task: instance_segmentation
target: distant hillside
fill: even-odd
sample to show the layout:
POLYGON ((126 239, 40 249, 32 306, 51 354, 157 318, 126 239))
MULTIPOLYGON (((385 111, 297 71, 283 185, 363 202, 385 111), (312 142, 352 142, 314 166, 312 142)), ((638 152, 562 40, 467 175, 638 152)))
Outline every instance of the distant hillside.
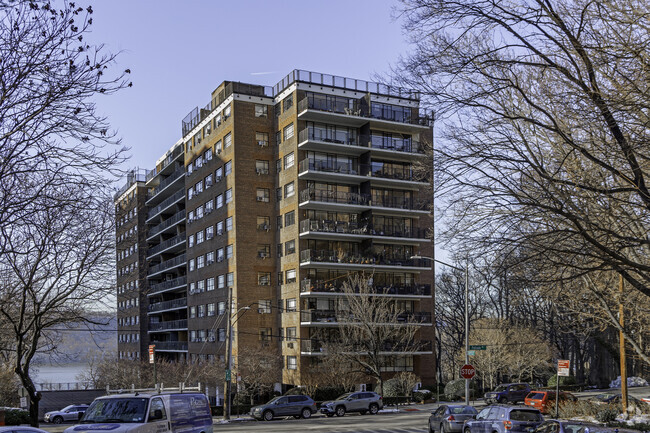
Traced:
POLYGON ((100 314, 93 315, 92 320, 101 324, 97 325, 81 324, 72 324, 67 327, 57 326, 53 333, 56 344, 56 351, 52 353, 40 353, 34 358, 35 364, 52 364, 87 363, 96 353, 113 354, 117 351, 117 320, 114 313, 100 314))

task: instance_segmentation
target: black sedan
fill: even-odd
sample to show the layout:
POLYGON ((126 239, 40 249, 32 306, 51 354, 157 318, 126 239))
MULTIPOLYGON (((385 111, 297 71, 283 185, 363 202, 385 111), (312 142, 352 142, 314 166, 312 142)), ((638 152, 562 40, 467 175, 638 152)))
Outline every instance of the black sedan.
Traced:
POLYGON ((430 433, 436 433, 434 432, 444 433, 461 432, 463 427, 464 421, 468 419, 472 419, 477 413, 477 411, 474 407, 465 405, 441 405, 434 411, 430 415, 428 423, 430 433))

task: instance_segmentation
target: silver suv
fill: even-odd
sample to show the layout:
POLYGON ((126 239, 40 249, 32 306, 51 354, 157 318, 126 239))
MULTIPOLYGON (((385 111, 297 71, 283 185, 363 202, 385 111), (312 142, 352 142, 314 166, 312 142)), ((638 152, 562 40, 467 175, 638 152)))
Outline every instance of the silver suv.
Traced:
POLYGON ((69 405, 59 411, 52 411, 45 413, 44 418, 44 422, 51 422, 55 424, 60 424, 65 421, 70 421, 77 422, 84 413, 88 407, 88 405, 69 405))
POLYGON ((321 406, 320 412, 331 418, 334 415, 341 417, 347 412, 357 412, 364 414, 368 412, 373 415, 383 408, 382 396, 374 392, 354 392, 343 394, 333 401, 324 402, 321 406))

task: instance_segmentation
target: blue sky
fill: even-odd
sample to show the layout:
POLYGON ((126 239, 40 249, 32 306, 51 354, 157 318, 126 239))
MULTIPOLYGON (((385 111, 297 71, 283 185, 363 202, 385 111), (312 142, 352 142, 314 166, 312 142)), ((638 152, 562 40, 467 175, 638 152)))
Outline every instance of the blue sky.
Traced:
POLYGON ((293 69, 304 69, 372 81, 373 74, 384 73, 409 49, 399 21, 394 20, 392 8, 398 5, 397 0, 330 0, 326 1, 306 0, 239 0, 233 1, 105 0, 93 3, 94 12, 91 40, 104 43, 108 50, 121 53, 118 58, 119 69, 130 68, 133 87, 98 100, 99 111, 107 116, 126 146, 130 147, 132 157, 125 167, 152 168, 156 159, 180 138, 181 119, 194 107, 207 105, 211 93, 223 80, 240 81, 273 86, 293 69))

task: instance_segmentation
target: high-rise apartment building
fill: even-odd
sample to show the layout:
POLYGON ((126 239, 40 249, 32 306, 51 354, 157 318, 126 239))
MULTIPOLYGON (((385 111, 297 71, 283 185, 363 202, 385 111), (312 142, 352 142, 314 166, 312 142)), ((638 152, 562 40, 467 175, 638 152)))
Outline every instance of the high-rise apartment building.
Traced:
POLYGON ((414 165, 425 156, 420 143, 431 139, 431 123, 419 111, 419 95, 415 92, 347 78, 295 70, 273 88, 225 81, 214 91, 206 108, 193 110, 182 122, 182 138, 147 177, 147 259, 148 335, 157 352, 176 359, 223 358, 230 313, 240 311, 232 321, 234 359, 244 347, 273 348, 282 358, 282 370, 278 372, 278 383, 300 385, 309 367, 323 356, 318 338, 322 329, 335 329, 342 301, 341 286, 350 274, 361 272, 372 277, 372 286, 395 301, 405 313, 402 320, 423 323, 416 337, 423 343, 415 354, 387 347, 387 371, 413 371, 426 383, 434 382, 431 263, 410 258, 415 255, 431 255, 431 243, 424 234, 432 225, 429 195, 420 191, 428 184, 414 175, 414 165))

